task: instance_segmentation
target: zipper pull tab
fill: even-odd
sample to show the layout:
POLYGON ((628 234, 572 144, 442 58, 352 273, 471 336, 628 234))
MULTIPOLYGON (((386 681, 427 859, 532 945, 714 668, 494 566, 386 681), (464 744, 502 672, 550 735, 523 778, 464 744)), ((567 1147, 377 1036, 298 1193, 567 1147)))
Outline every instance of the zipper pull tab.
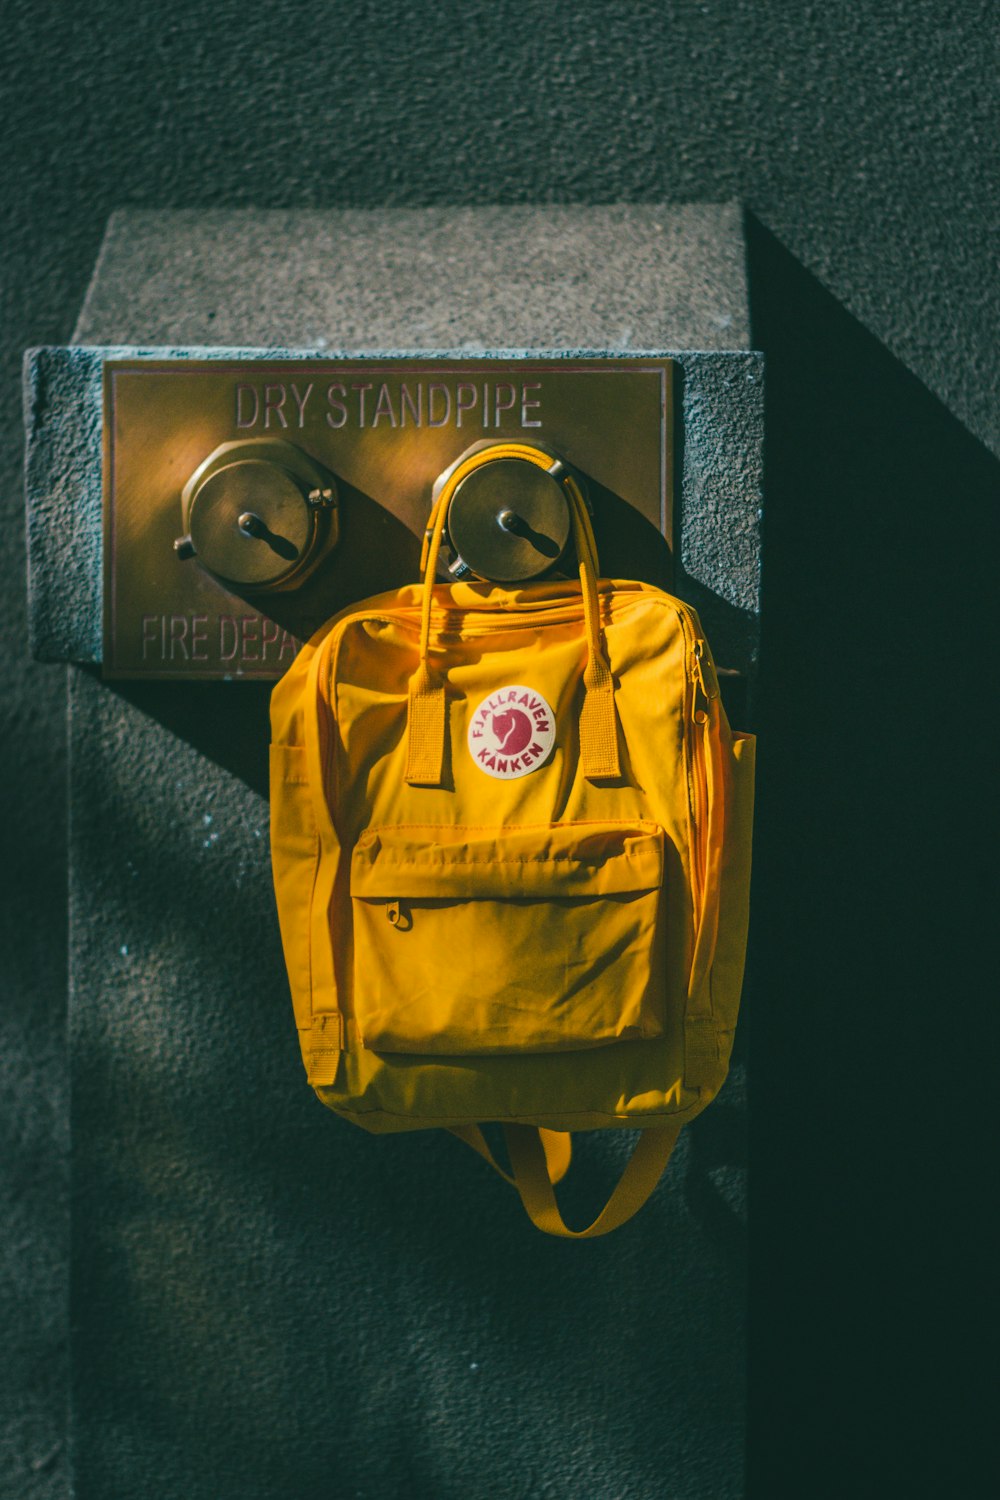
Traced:
POLYGON ((700 726, 708 722, 708 706, 712 700, 719 696, 719 685, 710 657, 706 655, 704 640, 699 639, 694 642, 692 650, 696 685, 694 711, 693 717, 700 726))
POLYGON ((711 655, 706 655, 704 640, 695 640, 693 649, 694 661, 694 672, 704 695, 710 700, 718 696, 718 681, 712 661, 711 655))
POLYGON ((390 900, 386 906, 386 916, 389 923, 401 931, 408 931, 412 925, 412 917, 408 908, 399 900, 390 900))

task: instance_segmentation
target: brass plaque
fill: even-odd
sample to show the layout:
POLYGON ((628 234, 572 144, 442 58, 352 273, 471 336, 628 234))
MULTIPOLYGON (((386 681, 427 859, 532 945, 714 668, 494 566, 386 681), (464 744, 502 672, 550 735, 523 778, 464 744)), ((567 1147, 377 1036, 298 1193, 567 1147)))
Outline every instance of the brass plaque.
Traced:
POLYGON ((436 477, 475 441, 544 441, 580 475, 593 510, 603 573, 670 586, 672 535, 671 361, 639 359, 498 360, 110 361, 105 365, 104 476, 105 576, 104 674, 118 678, 276 679, 291 662, 301 641, 347 604, 418 579, 420 546, 436 477), (241 548, 289 549, 268 566, 243 565, 241 548), (265 509, 267 463, 276 477, 270 510, 265 509), (218 546, 214 526, 221 515, 233 531, 218 546), (191 499, 200 468, 211 476, 191 499), (275 517, 294 516, 282 537, 275 517), (314 549, 299 568, 295 548, 314 549), (207 463, 223 445, 240 444, 207 463))

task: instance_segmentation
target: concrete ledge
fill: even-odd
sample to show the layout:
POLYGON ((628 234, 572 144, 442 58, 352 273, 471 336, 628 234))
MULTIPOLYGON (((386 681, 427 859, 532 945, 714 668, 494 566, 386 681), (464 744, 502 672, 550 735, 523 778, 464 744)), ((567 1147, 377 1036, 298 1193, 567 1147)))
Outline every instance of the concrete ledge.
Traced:
POLYGON ((749 346, 749 324, 742 211, 737 203, 668 205, 526 206, 324 211, 122 211, 112 215, 73 343, 279 345, 310 348, 453 348, 466 355, 500 347, 591 348, 627 353, 652 348, 729 349, 749 346))

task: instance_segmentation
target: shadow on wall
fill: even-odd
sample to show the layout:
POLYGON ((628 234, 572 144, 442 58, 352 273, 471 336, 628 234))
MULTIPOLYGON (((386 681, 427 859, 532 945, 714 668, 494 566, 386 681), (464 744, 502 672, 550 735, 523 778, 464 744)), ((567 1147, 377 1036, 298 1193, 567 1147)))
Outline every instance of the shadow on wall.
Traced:
MULTIPOLYGON (((268 682, 167 682, 115 681, 104 686, 229 773, 259 797, 268 797, 268 750, 270 739, 269 707, 272 684, 268 682)), ((93 669, 92 674, 99 681, 100 669, 93 669)))
POLYGON ((756 222, 748 225, 754 343, 767 359, 767 449, 763 629, 753 954, 760 998, 752 1019, 751 1498, 962 1492, 989 1423, 969 1356, 975 1305, 979 1141, 995 1128, 977 1099, 994 1093, 979 1041, 994 1003, 995 977, 974 972, 996 917, 988 876, 996 861, 983 816, 995 781, 995 751, 982 723, 985 673, 994 663, 999 463, 756 222))
MULTIPOLYGON (((691 1201, 691 1181, 718 1168, 725 1141, 687 1132, 663 1188, 635 1221, 607 1239, 583 1247, 547 1240, 529 1225, 511 1191, 459 1144, 438 1131, 375 1139, 327 1114, 308 1093, 296 1053, 270 893, 254 837, 263 808, 245 787, 87 673, 74 682, 74 722, 92 731, 75 767, 76 892, 74 1063, 74 1180, 78 1203, 73 1270, 76 1493, 84 1500, 115 1494, 268 1500, 314 1493, 426 1500, 473 1496, 660 1496, 664 1475, 681 1477, 692 1500, 739 1500, 744 1280, 724 1232, 691 1201), (201 806, 210 806, 219 841, 204 858, 201 806), (95 921, 83 923, 83 893, 94 905, 95 921)), ((627 1142, 607 1133, 584 1143, 571 1207, 585 1217, 619 1165, 627 1142)))

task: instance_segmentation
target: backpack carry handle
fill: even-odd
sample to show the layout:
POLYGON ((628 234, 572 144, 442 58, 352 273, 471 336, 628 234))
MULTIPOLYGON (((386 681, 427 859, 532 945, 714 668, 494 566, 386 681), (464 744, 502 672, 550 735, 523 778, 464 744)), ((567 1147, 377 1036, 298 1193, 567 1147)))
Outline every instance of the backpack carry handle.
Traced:
MULTIPOLYGON (((450 501, 459 484, 480 466, 502 458, 516 458, 549 470, 553 465, 552 456, 529 444, 502 443, 469 456, 448 478, 433 509, 422 549, 423 589, 418 667, 409 684, 408 721, 408 752, 405 779, 409 785, 439 786, 443 779, 447 713, 446 685, 436 678, 429 664, 431 623, 435 579, 445 521, 450 501)), ((578 556, 588 660, 584 673, 584 700, 580 716, 580 751, 584 774, 590 780, 617 779, 621 775, 613 680, 601 640, 596 544, 589 513, 576 480, 568 472, 561 480, 569 498, 574 541, 578 556)))
MULTIPOLYGON (((423 538, 419 568, 422 580, 426 575, 430 548, 439 512, 442 516, 442 535, 447 516, 448 507, 460 483, 475 469, 500 458, 514 458, 534 463, 556 477, 556 469, 563 469, 557 479, 570 498, 571 525, 574 517, 574 498, 579 498, 582 506, 582 518, 584 529, 584 545, 588 551, 595 576, 600 573, 596 542, 589 510, 575 477, 552 455, 529 444, 512 442, 496 444, 469 457, 476 462, 463 463, 461 475, 456 475, 443 486, 429 514, 423 538)), ((574 544, 579 556, 582 550, 574 532, 574 544)))

